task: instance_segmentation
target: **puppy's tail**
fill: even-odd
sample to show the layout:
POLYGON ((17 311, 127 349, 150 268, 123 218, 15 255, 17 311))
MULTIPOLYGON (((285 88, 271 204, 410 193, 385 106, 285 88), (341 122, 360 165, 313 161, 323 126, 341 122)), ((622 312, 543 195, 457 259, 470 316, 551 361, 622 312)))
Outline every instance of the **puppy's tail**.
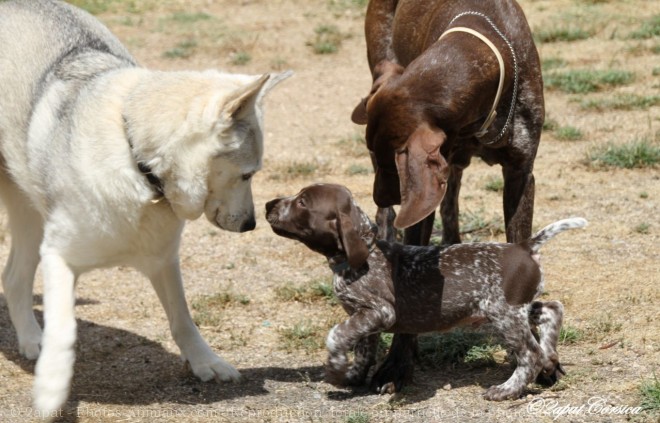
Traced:
POLYGON ((547 226, 534 235, 529 242, 529 247, 533 254, 537 254, 541 246, 558 234, 569 229, 582 228, 587 225, 587 221, 583 218, 579 217, 575 217, 558 221, 547 226))

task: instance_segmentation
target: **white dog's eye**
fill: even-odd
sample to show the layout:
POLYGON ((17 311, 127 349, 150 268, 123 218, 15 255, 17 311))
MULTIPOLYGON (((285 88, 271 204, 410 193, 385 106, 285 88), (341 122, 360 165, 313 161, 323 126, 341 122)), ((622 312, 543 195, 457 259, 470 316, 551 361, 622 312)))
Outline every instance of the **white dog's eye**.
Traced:
POLYGON ((241 177, 241 178, 243 181, 247 181, 251 179, 254 174, 253 172, 251 173, 243 174, 241 177))

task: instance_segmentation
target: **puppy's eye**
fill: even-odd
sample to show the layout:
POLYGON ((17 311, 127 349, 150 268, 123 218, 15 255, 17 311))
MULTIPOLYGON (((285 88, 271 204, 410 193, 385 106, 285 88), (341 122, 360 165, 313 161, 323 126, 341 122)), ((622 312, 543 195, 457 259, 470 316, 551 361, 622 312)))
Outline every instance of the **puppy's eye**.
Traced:
POLYGON ((297 205, 303 208, 307 207, 306 206, 305 201, 303 197, 299 197, 297 200, 297 205))

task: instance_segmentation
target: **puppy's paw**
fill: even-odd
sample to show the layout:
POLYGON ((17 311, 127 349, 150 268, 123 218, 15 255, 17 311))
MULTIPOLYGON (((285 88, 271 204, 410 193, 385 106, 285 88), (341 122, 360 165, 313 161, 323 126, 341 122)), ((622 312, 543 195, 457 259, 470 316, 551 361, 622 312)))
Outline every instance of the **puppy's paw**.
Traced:
POLYGON ((186 364, 199 379, 205 382, 212 380, 214 380, 219 383, 224 382, 239 382, 241 378, 240 373, 230 364, 218 356, 214 354, 212 356, 202 360, 187 360, 186 364))
POLYGON ((549 369, 543 369, 537 377, 535 381, 538 384, 547 387, 553 386, 555 384, 564 376, 567 374, 559 362, 557 362, 549 369))
POLYGON ((334 385, 332 386, 343 387, 348 385, 348 381, 346 377, 346 373, 345 369, 340 369, 329 366, 326 366, 324 378, 325 382, 334 385))
POLYGON ((501 385, 492 386, 482 395, 486 400, 495 401, 501 401, 509 399, 516 399, 520 397, 522 393, 523 389, 512 389, 505 387, 501 385))

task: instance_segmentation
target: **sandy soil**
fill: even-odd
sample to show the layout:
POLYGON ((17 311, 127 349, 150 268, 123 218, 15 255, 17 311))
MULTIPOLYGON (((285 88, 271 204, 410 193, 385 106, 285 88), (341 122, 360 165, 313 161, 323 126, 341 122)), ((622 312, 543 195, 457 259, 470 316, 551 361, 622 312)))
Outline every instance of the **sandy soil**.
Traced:
MULTIPOLYGON (((559 406, 573 415, 561 415, 556 421, 655 421, 658 416, 613 414, 603 407, 637 407, 640 402, 639 386, 657 373, 660 362, 660 248, 660 174, 657 169, 595 169, 585 163, 586 155, 597 146, 643 138, 657 143, 660 138, 660 109, 591 111, 580 108, 582 99, 610 97, 615 93, 660 94, 658 39, 632 40, 625 36, 660 9, 653 1, 520 1, 534 30, 569 22, 593 27, 594 35, 582 41, 539 44, 542 58, 562 58, 567 68, 621 69, 635 72, 635 82, 596 94, 581 95, 547 91, 547 115, 561 126, 575 126, 584 136, 576 141, 559 140, 551 130, 544 133, 535 167, 537 186, 535 229, 562 218, 579 215, 591 221, 588 229, 562 235, 543 249, 547 297, 565 303, 565 325, 580 334, 579 340, 560 344, 559 353, 569 375, 554 390, 531 386, 526 398, 496 404, 480 398, 484 388, 504 381, 512 371, 508 364, 474 368, 458 362, 417 368, 415 383, 400 394, 388 396, 335 388, 323 382, 323 334, 344 315, 340 308, 312 295, 295 301, 282 294, 281 287, 312 287, 331 279, 323 258, 295 243, 274 236, 263 217, 263 203, 276 196, 292 194, 311 182, 330 181, 348 185, 363 208, 375 213, 370 191, 373 177, 366 149, 359 142, 364 129, 349 122, 351 110, 370 88, 362 26, 364 9, 347 0, 210 0, 115 2, 99 16, 125 43, 143 65, 160 69, 193 69, 218 68, 248 74, 293 68, 295 76, 281 85, 267 98, 265 166, 255 178, 254 194, 259 216, 257 230, 241 235, 219 231, 202 219, 188 224, 181 247, 182 268, 188 297, 204 336, 219 353, 243 372, 243 383, 223 385, 198 382, 182 367, 161 307, 146 278, 127 268, 91 272, 79 280, 77 313, 79 338, 73 388, 61 421, 97 422, 208 421, 338 422, 441 421, 482 422, 552 421, 559 406), (317 55, 310 46, 320 25, 336 25, 342 42, 336 54, 317 55), (298 325, 313 327, 317 346, 287 347, 285 331, 298 325), (222 292, 235 301, 208 306, 205 299, 222 292)), ((35 365, 18 355, 16 337, 0 290, 0 421, 31 421, 30 393, 35 365)), ((492 231, 478 234, 481 240, 502 240, 501 193, 486 190, 487 183, 500 177, 500 171, 476 160, 464 174, 461 210, 486 222, 492 231)), ((0 247, 0 261, 8 256, 10 240, 6 232, 0 247)), ((41 318, 41 283, 36 281, 35 308, 41 318)))

